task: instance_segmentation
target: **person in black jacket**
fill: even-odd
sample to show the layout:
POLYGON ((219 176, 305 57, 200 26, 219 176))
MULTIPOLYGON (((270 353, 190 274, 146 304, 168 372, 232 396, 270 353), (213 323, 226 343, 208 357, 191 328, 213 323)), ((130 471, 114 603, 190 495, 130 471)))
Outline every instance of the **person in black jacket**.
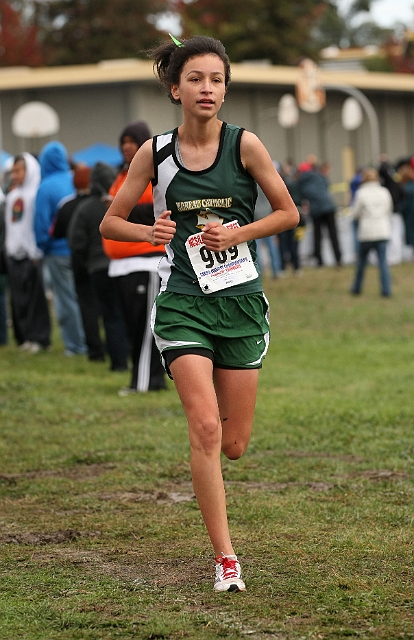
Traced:
POLYGON ((5 235, 5 198, 2 190, 0 187, 0 345, 7 345, 7 307, 6 284, 6 261, 4 245, 5 235))
POLYGON ((314 232, 314 255, 317 262, 317 266, 323 266, 323 262, 321 249, 322 233, 322 227, 326 226, 327 228, 337 266, 341 266, 341 252, 339 244, 335 217, 336 209, 336 205, 329 192, 329 185, 327 177, 320 172, 311 162, 303 162, 298 165, 298 170, 299 174, 298 185, 301 199, 309 201, 309 215, 313 222, 314 232))
MULTIPOLYGON (((88 350, 88 358, 92 361, 105 361, 105 349, 100 337, 99 326, 99 305, 93 290, 84 261, 78 256, 74 256, 72 251, 71 258, 71 263, 75 287, 82 319, 83 328, 85 333, 85 339, 88 350)), ((77 165, 74 169, 74 185, 76 189, 76 193, 69 196, 61 202, 52 228, 53 238, 68 238, 68 229, 76 208, 90 195, 90 181, 91 169, 85 165, 77 165)))
POLYGON ((116 170, 102 162, 98 162, 93 169, 91 175, 90 195, 77 206, 69 223, 68 230, 68 239, 75 262, 84 264, 94 293, 98 301, 100 314, 103 320, 106 342, 106 349, 110 359, 110 367, 112 371, 125 371, 127 367, 128 343, 123 314, 117 287, 114 279, 108 276, 109 259, 103 251, 101 235, 99 231, 99 226, 107 209, 105 198, 110 187, 116 175, 116 170))
MULTIPOLYGON (((124 397, 133 394, 166 389, 165 371, 151 329, 151 315, 155 298, 159 292, 161 281, 158 271, 159 262, 165 251, 164 245, 155 246, 149 242, 125 242, 103 238, 103 248, 110 260, 108 272, 115 282, 119 292, 131 351, 131 374, 129 386, 122 387, 118 392, 119 396, 124 397)), ((152 137, 146 121, 138 120, 127 125, 120 134, 119 143, 124 162, 109 190, 108 202, 114 199, 127 179, 131 162, 138 150, 152 137)), ((152 227, 154 219, 152 184, 149 180, 144 192, 137 202, 130 208, 128 221, 138 226, 152 227)))

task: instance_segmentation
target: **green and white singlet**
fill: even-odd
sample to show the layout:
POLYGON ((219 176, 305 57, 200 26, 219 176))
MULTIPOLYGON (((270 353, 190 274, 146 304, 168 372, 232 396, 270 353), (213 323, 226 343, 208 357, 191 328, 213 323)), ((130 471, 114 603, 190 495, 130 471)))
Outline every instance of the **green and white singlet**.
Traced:
MULTIPOLYGON (((166 255, 160 260, 159 273, 162 279, 161 290, 189 295, 204 296, 186 248, 186 243, 189 237, 201 232, 207 221, 218 221, 224 224, 236 221, 241 226, 253 222, 253 215, 257 192, 256 182, 244 168, 240 156, 240 142, 243 128, 223 123, 220 138, 219 148, 215 161, 209 168, 199 171, 192 171, 184 167, 177 156, 176 149, 177 129, 153 138, 154 167, 155 175, 153 182, 154 210, 156 219, 164 210, 171 210, 171 219, 177 223, 175 236, 166 247, 166 255)), ((252 279, 218 291, 211 292, 208 297, 215 296, 239 296, 263 291, 260 274, 252 279)), ((255 241, 247 243, 253 262, 257 263, 255 241)), ((214 254, 207 252, 212 260, 220 260, 222 254, 214 254)), ((207 261, 210 257, 204 256, 207 261)))

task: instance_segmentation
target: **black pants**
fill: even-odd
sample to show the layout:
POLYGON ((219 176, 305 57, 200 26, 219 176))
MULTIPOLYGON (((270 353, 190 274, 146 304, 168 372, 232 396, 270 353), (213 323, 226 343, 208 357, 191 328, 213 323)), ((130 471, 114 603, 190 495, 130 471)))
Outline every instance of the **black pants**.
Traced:
POLYGON ((112 371, 121 371, 127 369, 127 362, 129 346, 125 323, 116 278, 109 278, 107 269, 102 269, 91 274, 92 285, 99 303, 99 307, 105 330, 106 349, 110 359, 112 371))
POLYGON ((279 242, 282 265, 282 269, 285 270, 288 262, 292 264, 293 269, 296 271, 300 268, 298 248, 298 243, 295 236, 296 229, 291 229, 278 234, 279 242))
POLYGON ((314 255, 320 267, 323 263, 321 253, 322 225, 327 227, 337 265, 341 265, 341 253, 338 240, 335 217, 335 211, 331 211, 329 212, 318 216, 312 217, 314 229, 314 255))
POLYGON ((78 300, 86 342, 88 350, 88 357, 92 360, 104 360, 105 356, 105 349, 100 336, 99 323, 99 306, 91 281, 87 268, 83 261, 78 259, 76 256, 72 256, 72 267, 76 292, 78 300))
POLYGON ((0 345, 6 345, 8 340, 7 331, 7 302, 6 279, 6 275, 0 272, 0 345))
POLYGON ((157 273, 139 271, 115 278, 119 288, 120 296, 129 339, 131 348, 132 368, 131 388, 142 392, 166 388, 165 373, 158 350, 155 344, 150 325, 151 310, 156 296, 160 287, 160 279, 157 273))
POLYGON ((12 319, 15 338, 18 344, 26 342, 35 342, 45 347, 50 345, 51 324, 48 305, 45 293, 43 281, 42 266, 40 261, 36 263, 29 259, 17 260, 9 257, 7 260, 8 280, 11 295, 12 319))

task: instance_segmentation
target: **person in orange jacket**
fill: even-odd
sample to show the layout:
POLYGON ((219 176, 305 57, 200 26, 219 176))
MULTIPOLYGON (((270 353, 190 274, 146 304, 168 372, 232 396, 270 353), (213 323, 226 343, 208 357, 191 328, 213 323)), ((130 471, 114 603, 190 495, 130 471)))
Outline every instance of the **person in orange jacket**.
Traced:
MULTIPOLYGON (((152 306, 160 288, 160 278, 157 271, 159 261, 165 252, 164 245, 155 246, 148 242, 124 242, 102 238, 104 250, 110 259, 108 275, 115 278, 117 282, 131 348, 132 370, 130 385, 120 390, 119 395, 124 396, 134 393, 166 389, 165 372, 151 331, 150 320, 152 306)), ((120 146, 125 162, 109 191, 109 198, 113 199, 126 179, 130 163, 140 146, 152 136, 147 125, 144 121, 137 121, 126 126, 120 137, 120 146)), ((151 182, 130 213, 128 221, 152 226, 154 222, 152 187, 151 182)))

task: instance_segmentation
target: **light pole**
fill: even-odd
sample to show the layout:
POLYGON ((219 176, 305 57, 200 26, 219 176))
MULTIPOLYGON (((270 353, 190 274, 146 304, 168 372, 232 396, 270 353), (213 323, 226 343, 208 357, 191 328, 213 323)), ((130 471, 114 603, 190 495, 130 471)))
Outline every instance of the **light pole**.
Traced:
POLYGON ((341 84, 324 84, 324 88, 327 90, 332 90, 346 93, 356 99, 364 110, 367 116, 370 125, 371 141, 371 163, 375 166, 378 162, 380 155, 380 144, 379 123, 377 115, 372 104, 366 96, 358 89, 349 85, 341 84))

